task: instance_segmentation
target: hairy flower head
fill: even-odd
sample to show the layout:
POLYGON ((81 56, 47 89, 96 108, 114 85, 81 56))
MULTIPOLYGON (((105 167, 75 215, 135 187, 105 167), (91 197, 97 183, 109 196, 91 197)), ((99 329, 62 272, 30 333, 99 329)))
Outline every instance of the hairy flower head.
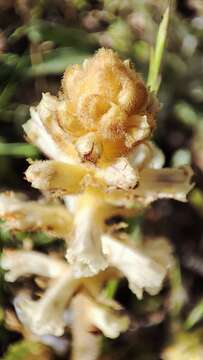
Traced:
MULTIPOLYGON (((140 76, 130 65, 129 61, 122 61, 115 52, 109 49, 100 49, 92 58, 85 60, 82 66, 76 65, 72 66, 66 70, 62 81, 63 95, 63 106, 64 112, 59 110, 59 120, 62 127, 72 134, 73 138, 78 136, 78 129, 81 129, 81 136, 89 139, 93 146, 90 151, 94 152, 96 146, 98 153, 98 158, 102 155, 109 157, 108 149, 112 142, 118 153, 124 150, 126 151, 138 142, 149 136, 154 123, 154 114, 149 108, 149 95, 143 81, 140 76), (99 155, 99 148, 101 153, 99 155)), ((82 156, 89 156, 81 151, 82 156)))
POLYGON ((102 179, 107 186, 115 186, 123 188, 132 188, 138 183, 138 173, 128 162, 126 158, 136 146, 150 138, 155 122, 155 118, 158 107, 156 100, 149 92, 140 76, 130 65, 129 61, 122 61, 116 53, 109 49, 100 49, 93 57, 84 61, 83 65, 74 65, 66 69, 62 82, 62 89, 58 96, 53 96, 48 93, 43 94, 40 103, 35 107, 31 107, 31 119, 23 126, 28 139, 38 147, 51 159, 84 167, 78 171, 96 172, 96 178, 102 179), (108 181, 109 173, 113 172, 119 173, 125 169, 124 177, 130 180, 126 183, 119 179, 117 185, 113 180, 108 181))

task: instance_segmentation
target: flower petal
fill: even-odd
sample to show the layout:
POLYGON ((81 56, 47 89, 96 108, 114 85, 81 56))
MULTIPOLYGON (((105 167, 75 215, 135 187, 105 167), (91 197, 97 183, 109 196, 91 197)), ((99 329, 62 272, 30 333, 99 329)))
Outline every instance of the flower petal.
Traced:
POLYGON ((47 277, 51 278, 55 278, 61 275, 67 268, 67 266, 65 262, 57 259, 51 258, 51 256, 46 255, 36 251, 10 250, 5 250, 1 258, 1 267, 5 270, 9 270, 5 275, 6 281, 12 282, 16 281, 20 277, 29 274, 33 274, 47 277))
POLYGON ((27 134, 29 140, 35 144, 47 155, 51 158, 66 162, 71 163, 79 162, 79 158, 75 149, 67 133, 59 126, 57 118, 57 109, 61 103, 58 98, 47 93, 42 94, 42 98, 38 106, 34 108, 32 107, 30 111, 31 114, 31 118, 24 126, 25 133, 27 134))
POLYGON ((36 145, 42 152, 50 158, 55 159, 66 162, 69 162, 69 158, 67 154, 61 150, 55 142, 47 131, 42 122, 38 113, 35 108, 31 107, 30 111, 31 115, 31 119, 26 122, 23 126, 23 128, 27 136, 27 138, 31 143, 36 145))
POLYGON ((133 168, 137 168, 140 170, 144 168, 151 168, 158 169, 163 167, 165 159, 163 154, 161 150, 152 142, 150 141, 146 141, 136 146, 130 153, 128 157, 128 160, 133 168))
POLYGON ((165 198, 170 198, 185 202, 187 195, 193 186, 191 182, 192 177, 193 173, 190 167, 184 167, 180 168, 174 168, 152 169, 144 169, 140 174, 140 179, 139 184, 135 191, 135 195, 136 199, 147 205, 148 204, 155 200, 165 198))
MULTIPOLYGON (((154 295, 154 294, 158 293, 161 287, 169 265, 169 255, 172 250, 167 249, 167 257, 165 254, 163 260, 160 255, 161 261, 157 255, 154 259, 152 256, 148 256, 147 252, 145 248, 142 249, 134 247, 130 243, 126 242, 122 242, 117 239, 112 237, 108 235, 102 235, 102 241, 103 251, 107 257, 109 264, 119 269, 122 274, 127 277, 129 284, 130 289, 136 294, 139 299, 141 299, 143 295, 143 290, 145 290, 154 295)), ((166 250, 166 246, 164 249, 166 250)))
POLYGON ((49 234, 60 237, 66 237, 71 228, 72 224, 72 217, 68 211, 65 207, 59 204, 44 203, 37 201, 29 201, 21 196, 11 192, 8 192, 0 194, 0 217, 6 221, 6 225, 12 230, 29 231, 43 231, 49 234))
POLYGON ((68 260, 74 267, 74 272, 76 277, 85 277, 94 275, 108 266, 105 258, 102 253, 101 242, 100 238, 104 227, 105 218, 108 214, 103 207, 105 208, 105 204, 97 192, 92 190, 93 191, 86 192, 78 199, 77 208, 75 212, 73 231, 70 244, 66 256, 68 260))
POLYGON ((64 331, 65 324, 64 317, 64 312, 66 307, 71 299, 79 284, 79 281, 73 278, 71 270, 68 270, 53 283, 52 282, 50 286, 41 299, 37 301, 33 301, 25 296, 17 296, 14 302, 14 305, 18 316, 21 322, 32 331, 35 335, 45 335, 49 334, 57 336, 63 335, 64 331))
POLYGON ((114 308, 104 303, 98 302, 86 295, 80 294, 77 301, 83 305, 84 309, 83 314, 87 315, 86 316, 86 322, 89 323, 89 330, 91 327, 95 327, 101 331, 106 337, 114 339, 119 336, 122 332, 126 331, 129 326, 129 319, 127 315, 122 313, 122 311, 115 310, 114 308))
POLYGON ((94 332, 93 325, 89 321, 87 311, 87 305, 86 303, 87 299, 85 295, 79 292, 74 298, 71 303, 71 307, 73 312, 72 321, 72 350, 71 359, 76 360, 97 360, 100 354, 101 344, 101 336, 94 332))
POLYGON ((132 167, 126 158, 122 157, 123 158, 119 158, 113 163, 111 165, 101 169, 97 169, 96 176, 101 179, 105 181, 106 184, 112 188, 119 188, 125 190, 127 190, 131 188, 134 188, 138 181, 138 175, 136 169, 133 169, 132 167))
POLYGON ((76 193, 80 192, 83 188, 86 180, 88 182, 89 176, 89 172, 91 175, 91 168, 88 172, 88 169, 80 165, 74 165, 52 160, 46 161, 37 161, 30 165, 25 174, 28 181, 31 182, 33 187, 42 190, 48 191, 57 196, 68 194, 76 193))

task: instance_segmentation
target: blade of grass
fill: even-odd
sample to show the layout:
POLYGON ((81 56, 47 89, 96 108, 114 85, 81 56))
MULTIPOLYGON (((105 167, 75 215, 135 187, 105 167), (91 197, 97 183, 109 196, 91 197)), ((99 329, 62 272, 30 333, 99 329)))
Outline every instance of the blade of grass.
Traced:
POLYGON ((170 6, 168 6, 165 12, 162 20, 159 26, 159 28, 156 40, 155 49, 151 48, 149 71, 148 77, 147 84, 151 91, 157 93, 160 85, 161 80, 160 75, 160 69, 164 51, 166 40, 169 21, 170 11, 170 6))
POLYGON ((185 322, 185 328, 188 330, 192 328, 195 324, 201 320, 202 320, 203 316, 203 299, 200 300, 200 301, 193 309, 190 313, 188 317, 185 322))
POLYGON ((37 148, 30 144, 22 143, 0 143, 0 156, 11 156, 27 158, 28 157, 34 158, 38 157, 39 153, 37 149, 37 148))
POLYGON ((105 290, 107 298, 112 299, 113 299, 117 290, 118 286, 118 280, 109 280, 105 290))

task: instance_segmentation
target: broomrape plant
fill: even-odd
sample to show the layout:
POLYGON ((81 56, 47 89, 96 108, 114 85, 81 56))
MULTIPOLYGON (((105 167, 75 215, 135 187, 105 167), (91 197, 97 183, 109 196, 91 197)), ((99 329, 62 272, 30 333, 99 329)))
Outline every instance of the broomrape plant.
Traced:
MULTIPOLYGON (((37 146, 49 159, 31 163, 24 175, 34 188, 41 190, 45 197, 37 201, 31 201, 21 194, 9 192, 0 194, 0 215, 9 229, 19 231, 42 231, 55 237, 64 239, 67 249, 64 259, 54 258, 36 251, 14 250, 4 250, 1 262, 2 267, 7 271, 5 276, 7 281, 13 282, 26 275, 33 275, 47 278, 45 291, 39 300, 33 300, 22 292, 18 294, 13 302, 19 319, 31 332, 39 336, 47 334, 61 336, 67 324, 64 315, 68 307, 73 314, 72 320, 73 342, 73 359, 97 359, 99 352, 99 339, 90 331, 97 328, 107 337, 114 338, 127 329, 130 323, 129 317, 121 311, 121 307, 116 301, 108 299, 104 290, 108 280, 126 277, 132 292, 141 300, 144 290, 152 295, 157 294, 161 288, 171 262, 171 247, 165 239, 145 239, 137 244, 123 230, 123 221, 113 226, 107 220, 117 215, 121 218, 134 217, 156 199, 169 198, 185 201, 191 186, 192 171, 189 167, 173 168, 164 168, 164 154, 151 140, 159 107, 159 103, 155 93, 158 87, 155 83, 158 77, 163 41, 161 37, 161 45, 154 50, 159 66, 153 61, 150 68, 149 88, 127 60, 123 61, 112 50, 102 48, 91 58, 85 60, 82 65, 73 65, 65 71, 58 97, 45 92, 38 106, 30 108, 31 117, 23 127, 28 141, 37 146)), ((168 12, 162 23, 162 31, 167 22, 168 12)))

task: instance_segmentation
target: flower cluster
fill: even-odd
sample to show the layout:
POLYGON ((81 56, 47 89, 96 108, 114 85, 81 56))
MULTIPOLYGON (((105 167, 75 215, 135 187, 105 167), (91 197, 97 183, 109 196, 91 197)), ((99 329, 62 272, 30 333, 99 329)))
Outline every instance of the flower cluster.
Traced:
POLYGON ((21 276, 33 274, 50 278, 48 288, 40 300, 36 301, 19 296, 15 300, 15 307, 20 320, 35 333, 61 335, 65 328, 64 315, 67 305, 73 303, 75 308, 87 308, 84 328, 88 329, 90 324, 99 329, 108 337, 114 338, 127 329, 129 322, 127 316, 118 314, 119 306, 114 302, 109 303, 105 297, 102 290, 109 279, 125 276, 128 280, 130 288, 140 300, 144 290, 153 295, 159 292, 171 261, 171 249, 165 239, 148 240, 136 245, 122 230, 123 222, 111 226, 107 220, 117 215, 121 218, 134 216, 154 200, 162 198, 171 198, 184 201, 191 187, 191 171, 189 167, 175 168, 162 168, 164 164, 164 157, 162 153, 151 140, 159 105, 154 95, 148 90, 139 74, 133 69, 128 61, 123 61, 111 50, 101 49, 90 59, 85 60, 83 64, 69 67, 65 72, 58 97, 45 93, 37 107, 31 108, 31 119, 23 126, 27 139, 38 147, 50 159, 31 163, 25 174, 32 186, 42 191, 47 197, 38 201, 30 201, 21 195, 8 192, 0 195, 0 216, 11 230, 42 231, 56 237, 64 239, 67 245, 66 260, 57 260, 36 252, 5 252, 2 259, 3 268, 10 271, 6 274, 7 281, 14 281, 21 276))

